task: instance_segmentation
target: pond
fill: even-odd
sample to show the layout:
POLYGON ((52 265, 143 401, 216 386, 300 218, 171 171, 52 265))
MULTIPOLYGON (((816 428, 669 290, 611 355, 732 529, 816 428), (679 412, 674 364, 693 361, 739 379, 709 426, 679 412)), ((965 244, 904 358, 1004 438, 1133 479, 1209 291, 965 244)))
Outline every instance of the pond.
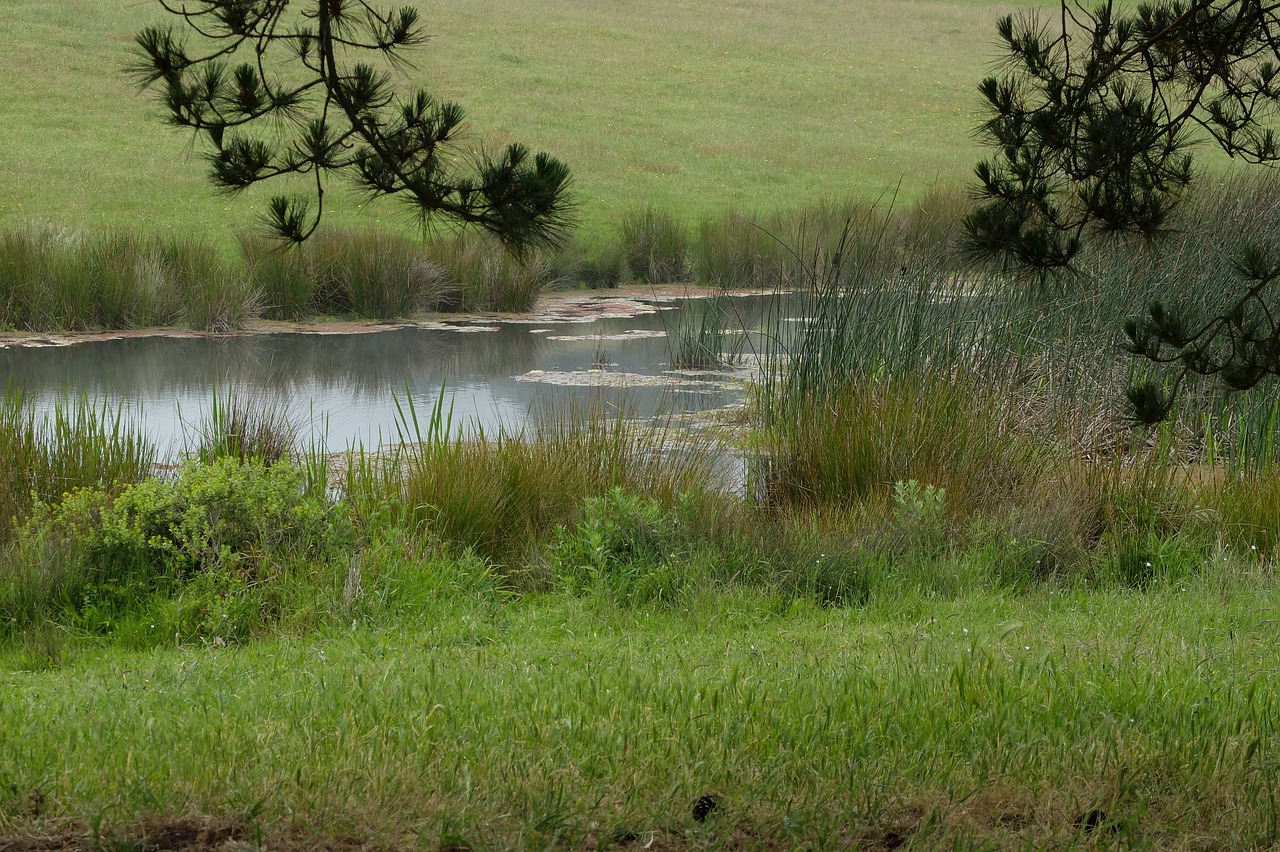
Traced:
POLYGON ((769 297, 743 296, 710 301, 656 295, 627 297, 593 294, 546 299, 537 314, 449 319, 358 333, 325 332, 321 326, 301 332, 207 336, 141 336, 53 346, 10 346, 0 349, 0 363, 9 384, 45 410, 60 398, 85 394, 97 403, 120 408, 169 456, 191 444, 210 411, 215 392, 224 396, 229 385, 237 395, 285 407, 303 442, 319 441, 332 452, 354 446, 375 447, 396 439, 397 404, 410 400, 424 420, 442 393, 456 425, 494 435, 499 428, 518 430, 540 409, 587 398, 632 416, 650 418, 663 413, 706 412, 739 405, 748 368, 695 371, 671 370, 671 350, 691 312, 717 310, 725 313, 726 347, 739 353, 750 349, 753 341, 740 330, 755 327, 769 297))

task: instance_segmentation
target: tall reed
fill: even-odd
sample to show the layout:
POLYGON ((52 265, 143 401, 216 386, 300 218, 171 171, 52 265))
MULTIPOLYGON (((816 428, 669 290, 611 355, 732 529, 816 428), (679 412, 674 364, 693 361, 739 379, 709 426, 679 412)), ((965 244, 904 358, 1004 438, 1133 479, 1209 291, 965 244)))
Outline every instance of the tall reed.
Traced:
MULTIPOLYGON (((247 276, 258 287, 264 315, 270 319, 283 320, 304 320, 325 308, 316 297, 318 282, 312 252, 304 248, 282 245, 277 241, 257 235, 246 234, 239 237, 239 245, 247 276)), ((343 298, 344 309, 348 300, 343 298)))
POLYGON ((1278 405, 1267 393, 1226 394, 1210 382, 1192 382, 1174 421, 1157 431, 1135 429, 1126 422, 1123 390, 1130 377, 1149 368, 1120 351, 1121 323, 1157 298, 1201 315, 1223 309, 1240 287, 1226 263, 1248 244, 1273 242, 1280 215, 1268 182, 1248 183, 1205 195, 1182 209, 1167 240, 1155 246, 1121 242, 1094 244, 1074 274, 1039 286, 987 269, 957 273, 953 237, 929 224, 933 237, 904 239, 875 216, 851 221, 829 246, 792 252, 797 263, 804 258, 802 288, 766 322, 764 375, 756 400, 765 430, 757 494, 773 505, 838 505, 888 499, 895 484, 913 480, 945 488, 949 512, 990 514, 1014 536, 1052 539, 1051 523, 1035 523, 1026 506, 1074 533, 1064 547, 1089 549, 1125 582, 1141 585, 1161 563, 1189 565, 1204 557, 1204 541, 1247 541, 1271 553, 1273 523, 1260 512, 1268 491, 1258 485, 1274 473, 1278 405))
POLYGON ((534 251, 522 256, 513 255, 492 238, 469 233, 442 237, 427 243, 424 249, 430 258, 441 268, 450 284, 450 295, 442 302, 445 308, 467 311, 521 312, 530 310, 541 292, 555 282, 555 270, 544 253, 534 251))
POLYGON ((428 257, 423 248, 404 236, 380 230, 343 232, 320 232, 309 247, 316 281, 314 290, 331 310, 382 320, 408 316, 422 310, 435 309, 446 301, 449 292, 446 271, 428 257))
POLYGON ((93 233, 47 227, 30 227, 0 234, 0 323, 33 330, 74 330, 176 325, 216 330, 238 327, 257 313, 257 295, 251 283, 228 267, 216 250, 200 240, 157 236, 118 230, 93 233))
POLYGON ((629 277, 650 284, 662 284, 686 281, 688 277, 689 235, 684 222, 669 212, 649 207, 625 214, 619 227, 619 239, 628 269, 629 277))
POLYGON ((268 465, 287 459, 296 453, 299 445, 299 427, 290 417, 286 399, 281 396, 270 396, 268 392, 250 392, 229 383, 224 392, 214 387, 210 410, 199 430, 197 447, 194 455, 208 464, 224 456, 243 461, 258 461, 268 465))
POLYGON ((745 333, 735 333, 730 305, 724 297, 717 296, 706 299, 690 299, 667 325, 666 331, 669 353, 669 365, 672 369, 689 370, 711 370, 724 368, 740 360, 746 341, 745 333))
POLYGON ((854 200, 836 202, 823 200, 795 210, 748 215, 738 210, 700 222, 690 253, 694 277, 701 283, 728 288, 805 288, 811 280, 819 249, 845 241, 844 251, 857 251, 867 264, 876 258, 885 263, 902 253, 908 218, 885 206, 854 200), (845 229, 852 222, 858 227, 845 229))
POLYGON ((12 535, 13 527, 30 511, 33 501, 57 501, 63 494, 88 485, 111 486, 140 481, 151 473, 157 451, 141 432, 134 429, 120 408, 112 409, 106 403, 96 406, 84 397, 58 400, 52 408, 39 416, 20 390, 9 387, 0 403, 0 510, 0 543, 12 535))
POLYGON ((393 494, 405 513, 404 521, 437 540, 475 551, 517 574, 557 525, 569 523, 580 513, 585 498, 621 488, 643 494, 669 505, 682 493, 700 493, 716 487, 718 458, 714 444, 676 439, 674 431, 629 420, 595 402, 573 402, 564 408, 541 411, 527 430, 467 433, 453 419, 443 391, 428 415, 421 419, 411 397, 400 404, 398 428, 401 448, 379 456, 357 453, 348 468, 346 491, 356 507, 373 505, 393 494))

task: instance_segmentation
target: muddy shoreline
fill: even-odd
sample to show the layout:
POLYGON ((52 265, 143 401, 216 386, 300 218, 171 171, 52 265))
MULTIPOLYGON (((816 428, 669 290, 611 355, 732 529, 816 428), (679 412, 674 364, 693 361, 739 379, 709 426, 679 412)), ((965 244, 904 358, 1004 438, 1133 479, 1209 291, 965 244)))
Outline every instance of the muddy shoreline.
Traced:
POLYGON ((553 291, 542 295, 533 311, 525 313, 425 313, 413 318, 383 322, 368 320, 336 318, 318 318, 304 322, 255 320, 236 330, 219 332, 168 327, 119 330, 48 332, 0 330, 0 349, 56 347, 112 340, 160 337, 179 339, 226 338, 281 334, 354 335, 408 328, 417 328, 463 332, 484 332, 494 323, 513 323, 534 325, 566 323, 587 323, 606 318, 623 318, 656 312, 663 305, 687 299, 707 298, 717 295, 759 295, 759 290, 722 290, 692 285, 644 285, 601 290, 553 291))

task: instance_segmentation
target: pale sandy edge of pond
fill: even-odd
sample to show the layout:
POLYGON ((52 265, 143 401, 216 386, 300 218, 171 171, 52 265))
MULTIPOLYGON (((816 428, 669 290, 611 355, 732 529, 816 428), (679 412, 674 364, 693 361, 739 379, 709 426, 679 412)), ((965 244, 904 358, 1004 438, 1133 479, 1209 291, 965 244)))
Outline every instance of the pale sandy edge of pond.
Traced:
POLYGON ((680 300, 707 298, 718 295, 737 296, 762 295, 762 290, 727 290, 689 285, 640 285, 610 289, 555 291, 543 294, 533 311, 525 313, 425 313, 413 318, 385 322, 323 318, 305 322, 253 320, 240 329, 227 332, 209 332, 169 327, 102 331, 46 332, 0 330, 0 349, 55 347, 110 340, 158 337, 183 338, 223 338, 284 333, 323 334, 327 335, 360 334, 407 328, 420 328, 474 332, 491 330, 485 324, 498 322, 528 324, 586 323, 601 319, 630 317, 657 311, 662 303, 673 303, 680 300))

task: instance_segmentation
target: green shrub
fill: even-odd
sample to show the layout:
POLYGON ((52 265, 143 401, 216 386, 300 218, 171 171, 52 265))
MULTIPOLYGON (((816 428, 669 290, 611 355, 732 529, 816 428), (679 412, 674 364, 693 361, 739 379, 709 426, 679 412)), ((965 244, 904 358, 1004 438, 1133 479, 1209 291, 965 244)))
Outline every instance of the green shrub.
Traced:
POLYGON ((681 547, 678 525, 665 509, 653 499, 630 495, 616 486, 603 496, 585 498, 581 518, 572 526, 559 526, 555 532, 549 554, 553 575, 558 583, 576 591, 611 585, 629 586, 629 580, 663 568, 668 561, 678 557, 681 547))
POLYGON ((756 560, 758 564, 754 578, 756 584, 779 592, 792 599, 809 599, 823 607, 863 606, 870 598, 877 579, 884 571, 884 557, 873 548, 819 530, 800 528, 792 523, 785 523, 772 530, 768 540, 759 545, 756 560))
POLYGON ((395 504, 396 522, 461 551, 471 549, 504 570, 505 579, 528 569, 532 558, 541 553, 555 528, 576 520, 587 497, 600 496, 617 486, 672 506, 680 494, 713 490, 720 479, 717 449, 711 441, 677 443, 666 429, 637 422, 599 402, 572 400, 562 410, 539 412, 532 427, 513 434, 465 436, 455 430, 440 395, 430 417, 420 421, 411 401, 400 411, 399 438, 404 449, 382 455, 353 454, 344 477, 346 494, 357 516, 368 516, 387 500, 395 504))
POLYGON ((0 587, 0 612, 7 623, 26 622, 42 612, 49 616, 70 608, 81 628, 110 633, 126 612, 136 611, 151 594, 172 594, 204 574, 217 573, 220 577, 198 581, 219 588, 270 581, 270 568, 282 562, 323 560, 346 534, 335 508, 322 499, 305 495, 303 473, 285 462, 272 465, 226 457, 204 464, 192 461, 183 465, 172 480, 150 479, 126 487, 114 496, 99 488, 83 488, 57 503, 39 503, 20 531, 9 555, 11 568, 0 587))

